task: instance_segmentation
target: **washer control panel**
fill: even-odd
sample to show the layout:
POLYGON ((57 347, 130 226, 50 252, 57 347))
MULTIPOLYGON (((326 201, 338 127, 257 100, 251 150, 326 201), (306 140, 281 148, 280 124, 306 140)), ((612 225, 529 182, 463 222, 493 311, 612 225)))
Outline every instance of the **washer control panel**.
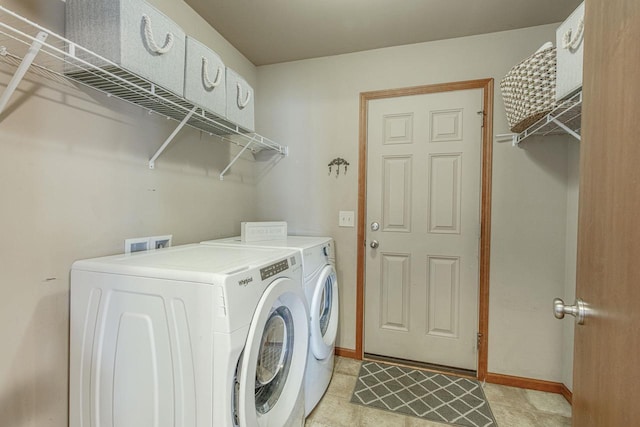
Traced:
POLYGON ((269 278, 279 273, 288 269, 289 265, 287 258, 283 260, 278 262, 262 268, 260 269, 261 279, 264 280, 269 278))

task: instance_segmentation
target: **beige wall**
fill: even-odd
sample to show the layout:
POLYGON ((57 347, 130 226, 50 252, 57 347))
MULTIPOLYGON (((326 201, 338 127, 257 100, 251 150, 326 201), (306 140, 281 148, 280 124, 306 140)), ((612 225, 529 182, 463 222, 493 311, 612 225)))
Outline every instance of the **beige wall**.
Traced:
MULTIPOLYGON (((257 121, 264 133, 290 147, 290 157, 258 183, 261 218, 287 220, 291 231, 297 233, 329 234, 336 239, 338 273, 341 286, 340 325, 338 345, 345 348, 355 347, 356 229, 337 227, 338 210, 357 210, 358 124, 359 92, 490 77, 496 78, 495 134, 509 132, 498 84, 510 68, 545 42, 555 37, 555 25, 349 54, 268 66, 258 67, 258 88, 257 121), (347 175, 328 176, 327 164, 335 157, 343 157, 351 163, 347 175)), ((493 372, 556 381, 562 381, 562 323, 554 320, 550 308, 554 296, 563 294, 565 279, 565 242, 567 198, 567 145, 553 140, 540 139, 515 149, 509 144, 494 144, 494 164, 489 356, 489 370, 493 372)))
MULTIPOLYGON (((563 298, 566 304, 573 304, 576 296, 577 243, 578 227, 579 176, 580 143, 569 137, 568 150, 568 184, 567 209, 566 254, 566 272, 564 296, 563 298)), ((573 357, 574 335, 575 322, 572 317, 564 318, 563 355, 563 382, 571 391, 573 383, 573 357)))
MULTIPOLYGON (((239 233, 239 218, 255 219, 255 168, 250 156, 243 158, 222 183, 217 176, 236 149, 191 129, 183 130, 157 163, 155 170, 148 170, 147 161, 177 124, 91 91, 61 86, 29 76, 18 88, 7 108, 0 116, 0 188, 2 235, 0 250, 0 338, 0 427, 67 427, 68 324, 69 272, 73 260, 122 252, 124 238, 172 233, 175 245, 239 233)), ((49 0, 10 0, 2 4, 63 34, 64 2, 49 0)), ((176 12, 182 25, 213 42, 221 38, 180 1, 154 0, 161 8, 176 12)), ((248 79, 255 79, 255 69, 246 59, 228 45, 219 45, 226 61, 243 70, 248 79)), ((0 63, 0 92, 8 82, 12 69, 0 63)))
POLYGON ((551 310, 553 297, 564 294, 565 280, 565 254, 567 210, 567 144, 563 137, 535 138, 525 141, 508 159, 494 159, 494 195, 493 212, 489 346, 489 370, 496 373, 560 382, 562 378, 562 346, 563 324, 554 318, 551 310))

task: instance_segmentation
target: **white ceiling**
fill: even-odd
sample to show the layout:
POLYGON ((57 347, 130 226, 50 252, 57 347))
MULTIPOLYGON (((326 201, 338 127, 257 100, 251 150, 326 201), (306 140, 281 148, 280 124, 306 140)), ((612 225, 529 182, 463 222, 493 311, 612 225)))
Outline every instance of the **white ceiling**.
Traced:
POLYGON ((577 6, 582 0, 184 0, 255 65, 263 65, 414 43, 466 36, 527 27, 563 21, 577 6))

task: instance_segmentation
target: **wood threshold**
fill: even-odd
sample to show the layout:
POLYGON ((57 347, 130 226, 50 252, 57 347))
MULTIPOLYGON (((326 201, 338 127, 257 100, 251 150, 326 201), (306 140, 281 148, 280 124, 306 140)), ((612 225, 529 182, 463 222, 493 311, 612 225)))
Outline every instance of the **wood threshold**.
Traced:
POLYGON ((477 378, 482 381, 487 376, 488 356, 488 335, 490 256, 492 171, 494 80, 490 78, 438 84, 360 93, 359 130, 357 235, 356 329, 355 358, 362 359, 364 352, 363 343, 365 267, 366 248, 366 198, 367 136, 367 118, 368 104, 370 100, 453 91, 460 90, 483 89, 483 106, 484 116, 482 138, 481 207, 481 233, 480 250, 478 331, 479 335, 477 378))
POLYGON ((377 362, 389 365, 398 366, 406 368, 437 373, 447 375, 467 378, 476 379, 476 371, 474 371, 450 367, 419 362, 408 361, 391 357, 381 356, 365 353, 363 356, 363 361, 377 362))
POLYGON ((496 384, 527 389, 554 393, 562 395, 571 404, 572 402, 572 392, 562 383, 548 381, 500 374, 492 373, 487 373, 485 380, 486 382, 496 384))

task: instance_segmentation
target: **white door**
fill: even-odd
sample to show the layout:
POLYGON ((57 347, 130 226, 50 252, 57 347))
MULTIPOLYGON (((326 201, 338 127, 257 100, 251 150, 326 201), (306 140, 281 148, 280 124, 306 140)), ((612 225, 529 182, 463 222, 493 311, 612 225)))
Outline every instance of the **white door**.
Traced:
POLYGON ((273 282, 264 293, 257 307, 249 329, 246 346, 240 363, 239 382, 236 399, 237 403, 237 415, 240 427, 292 426, 301 425, 304 418, 304 395, 302 387, 309 342, 308 312, 300 284, 286 278, 280 278, 273 282))
POLYGON ((482 124, 482 90, 474 89, 370 100, 368 109, 367 176, 367 227, 364 353, 474 370, 477 366, 478 303, 482 124))

